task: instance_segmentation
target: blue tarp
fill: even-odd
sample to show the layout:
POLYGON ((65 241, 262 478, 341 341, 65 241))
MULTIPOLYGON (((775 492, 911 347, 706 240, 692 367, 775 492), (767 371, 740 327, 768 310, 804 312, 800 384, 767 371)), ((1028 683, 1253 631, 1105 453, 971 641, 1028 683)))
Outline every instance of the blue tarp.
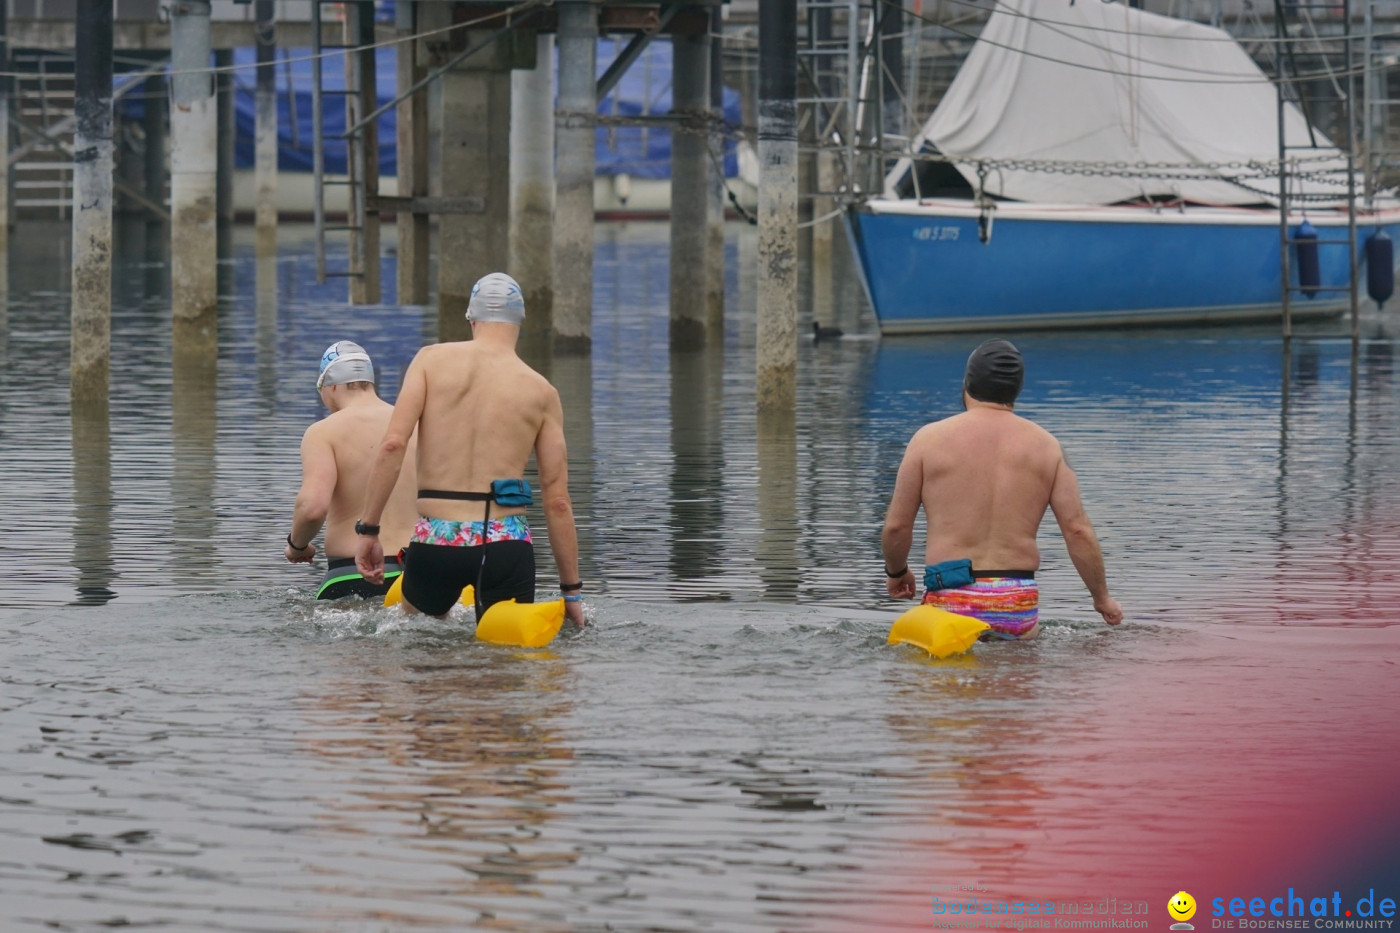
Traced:
MULTIPOLYGON (((292 48, 280 50, 276 67, 279 131, 279 171, 312 172, 311 50, 292 48), (288 96, 289 75, 294 94, 288 96)), ((629 174, 641 178, 664 179, 670 176, 670 130, 663 126, 598 127, 596 156, 598 174, 629 174)), ((672 51, 669 40, 655 39, 598 107, 600 115, 617 116, 668 113, 671 107, 672 51)), ((246 169, 254 164, 255 84, 255 49, 235 49, 236 166, 246 169)), ((328 174, 346 173, 346 144, 337 138, 346 129, 343 94, 331 93, 324 96, 325 169, 328 174)), ((396 122, 393 108, 378 119, 381 175, 396 174, 396 122)), ((377 51, 377 92, 380 105, 395 99, 395 48, 389 47, 377 51)), ((322 59, 323 87, 330 92, 345 90, 345 69, 342 55, 333 52, 322 59)), ((626 44, 623 40, 601 39, 598 46, 598 73, 600 77, 626 44)), ((724 119, 733 127, 741 122, 739 92, 724 88, 724 119)), ((733 140, 726 140, 724 166, 726 177, 738 174, 733 140)), ((123 112, 135 118, 144 106, 140 100, 123 100, 123 112)))

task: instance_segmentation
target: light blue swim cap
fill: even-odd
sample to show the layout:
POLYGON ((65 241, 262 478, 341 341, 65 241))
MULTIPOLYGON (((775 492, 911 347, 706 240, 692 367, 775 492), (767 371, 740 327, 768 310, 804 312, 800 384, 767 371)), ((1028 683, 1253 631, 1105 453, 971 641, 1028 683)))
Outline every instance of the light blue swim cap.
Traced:
POLYGON ((473 286, 466 315, 468 321, 483 322, 496 322, 520 325, 525 317, 523 294, 517 282, 509 275, 497 272, 482 277, 473 286))
POLYGON ((336 342, 326 349, 321 357, 319 374, 316 385, 318 390, 326 386, 341 385, 356 382, 375 382, 375 375, 371 359, 360 345, 352 341, 345 340, 336 342))

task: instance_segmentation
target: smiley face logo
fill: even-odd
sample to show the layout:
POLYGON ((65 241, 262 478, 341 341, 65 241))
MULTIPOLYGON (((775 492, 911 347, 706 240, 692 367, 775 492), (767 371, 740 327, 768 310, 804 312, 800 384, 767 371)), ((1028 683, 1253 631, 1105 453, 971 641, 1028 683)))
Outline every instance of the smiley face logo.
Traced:
POLYGON ((1194 898, 1185 891, 1179 891, 1170 898, 1168 905, 1168 911, 1172 918, 1178 922, 1180 926, 1174 926, 1173 929, 1193 929, 1184 922, 1189 921, 1194 915, 1196 911, 1196 904, 1194 898))

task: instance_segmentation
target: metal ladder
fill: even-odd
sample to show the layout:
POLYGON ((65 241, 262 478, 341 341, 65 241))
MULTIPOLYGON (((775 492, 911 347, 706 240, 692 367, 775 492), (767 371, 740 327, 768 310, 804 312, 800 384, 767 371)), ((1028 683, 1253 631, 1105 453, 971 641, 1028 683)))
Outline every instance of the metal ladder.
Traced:
POLYGON ((38 53, 33 55, 15 55, 14 62, 22 74, 14 81, 12 112, 17 120, 43 134, 39 137, 25 129, 19 135, 28 142, 17 148, 11 165, 14 209, 28 213, 52 214, 59 220, 67 219, 72 207, 73 165, 71 154, 74 116, 74 79, 72 59, 38 53))
POLYGON ((378 195, 378 153, 376 124, 371 121, 346 139, 348 172, 347 178, 328 178, 325 171, 325 133, 323 123, 326 97, 344 97, 347 129, 355 127, 375 108, 377 99, 374 39, 373 3, 362 0, 311 0, 313 156, 313 213, 315 236, 316 281, 323 285, 331 277, 349 278, 349 300, 356 305, 381 301, 378 195), (346 231, 349 235, 349 260, 345 270, 329 271, 326 260, 326 234, 346 231), (323 5, 330 3, 345 10, 343 39, 341 44, 323 44, 323 5), (324 54, 342 49, 346 72, 346 89, 338 90, 324 87, 324 54), (332 187, 347 187, 346 223, 329 225, 326 216, 326 190, 332 187))
POLYGON ((1276 63, 1279 187, 1279 225, 1281 270, 1282 336, 1286 342, 1293 337, 1292 300, 1295 293, 1314 294, 1345 292, 1349 295, 1350 337, 1355 342, 1359 337, 1359 268, 1356 215, 1356 87, 1354 37, 1352 30, 1351 0, 1341 0, 1341 35, 1320 37, 1311 16, 1312 9, 1335 13, 1339 5, 1334 2, 1290 3, 1274 0, 1275 37, 1279 44, 1276 63), (1309 103, 1341 103, 1346 139, 1334 141, 1346 158, 1348 219, 1346 239, 1336 237, 1311 239, 1320 248, 1346 246, 1349 258, 1349 275, 1346 287, 1293 285, 1290 246, 1296 247, 1300 240, 1289 227, 1290 201, 1296 163, 1290 160, 1291 151, 1321 151, 1314 133, 1308 145, 1289 145, 1285 136, 1284 119, 1288 103, 1297 103, 1311 128, 1313 124, 1309 103), (1343 86, 1331 81, 1338 94, 1334 97, 1309 97, 1300 84, 1295 41, 1290 37, 1288 11, 1295 12, 1316 43, 1316 56, 1332 76, 1330 57, 1323 45, 1341 43, 1343 86))

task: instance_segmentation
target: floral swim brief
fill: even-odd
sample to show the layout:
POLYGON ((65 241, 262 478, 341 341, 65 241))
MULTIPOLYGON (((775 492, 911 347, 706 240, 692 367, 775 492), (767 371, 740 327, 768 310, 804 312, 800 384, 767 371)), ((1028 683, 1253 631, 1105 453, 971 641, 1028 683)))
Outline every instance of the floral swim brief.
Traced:
POLYGON ((499 541, 532 541, 528 522, 523 514, 491 520, 483 542, 483 523, 420 517, 415 526, 411 542, 456 547, 471 547, 499 541))

